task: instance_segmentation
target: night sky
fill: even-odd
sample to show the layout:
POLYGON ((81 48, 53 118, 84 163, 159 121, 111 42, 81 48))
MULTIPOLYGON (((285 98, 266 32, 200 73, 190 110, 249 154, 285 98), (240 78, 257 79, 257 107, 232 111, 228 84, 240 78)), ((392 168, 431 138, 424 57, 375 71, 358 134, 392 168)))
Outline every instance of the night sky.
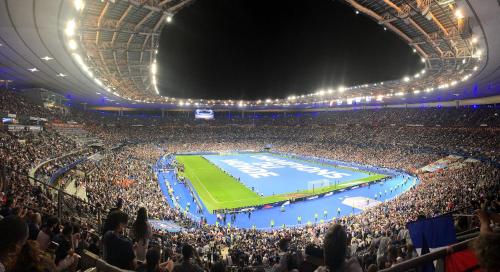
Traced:
POLYGON ((346 4, 330 0, 196 0, 194 4, 182 10, 174 16, 173 22, 162 30, 158 59, 159 63, 159 88, 162 95, 170 97, 191 98, 255 99, 278 98, 309 93, 324 88, 361 84, 401 78, 408 74, 413 74, 423 68, 418 55, 413 53, 410 47, 395 34, 389 31, 362 14, 356 15, 353 9, 346 4))

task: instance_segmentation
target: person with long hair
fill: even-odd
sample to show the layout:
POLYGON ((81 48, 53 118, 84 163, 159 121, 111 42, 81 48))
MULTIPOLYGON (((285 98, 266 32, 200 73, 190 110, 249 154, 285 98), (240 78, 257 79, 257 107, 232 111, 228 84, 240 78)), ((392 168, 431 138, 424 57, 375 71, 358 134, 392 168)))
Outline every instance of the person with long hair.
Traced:
POLYGON ((28 226, 24 220, 17 216, 8 216, 0 221, 0 272, 10 271, 17 260, 17 258, 28 238, 29 234, 28 226))
POLYGON ((16 272, 44 272, 57 271, 54 262, 48 253, 42 251, 36 241, 28 240, 22 248, 15 264, 11 271, 16 272))
POLYGON ((152 228, 148 220, 147 212, 146 208, 142 207, 138 209, 138 210, 136 219, 132 226, 132 237, 135 243, 135 248, 134 246, 137 261, 144 262, 146 259, 146 255, 149 245, 149 241, 152 236, 152 228))

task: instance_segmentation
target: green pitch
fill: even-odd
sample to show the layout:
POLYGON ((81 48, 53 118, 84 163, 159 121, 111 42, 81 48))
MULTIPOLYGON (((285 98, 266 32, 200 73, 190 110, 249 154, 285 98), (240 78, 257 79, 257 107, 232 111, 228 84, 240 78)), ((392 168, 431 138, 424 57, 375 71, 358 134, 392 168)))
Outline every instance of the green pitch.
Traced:
POLYGON ((364 178, 347 182, 315 189, 313 193, 312 189, 293 193, 262 197, 242 184, 202 157, 194 155, 176 156, 179 162, 184 164, 185 170, 184 174, 191 182, 198 195, 208 210, 212 212, 215 210, 240 208, 263 205, 273 203, 289 200, 294 198, 310 196, 332 191, 380 179, 386 176, 378 174, 364 178))

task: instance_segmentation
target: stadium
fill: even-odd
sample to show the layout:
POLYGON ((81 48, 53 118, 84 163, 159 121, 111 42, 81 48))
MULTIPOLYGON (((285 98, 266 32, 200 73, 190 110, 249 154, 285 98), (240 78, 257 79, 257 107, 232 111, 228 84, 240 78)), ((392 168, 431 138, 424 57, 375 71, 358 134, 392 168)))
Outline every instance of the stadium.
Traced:
POLYGON ((495 0, 338 0, 298 1, 199 0, 0 0, 0 270, 5 271, 356 271, 500 271, 500 2, 495 0))

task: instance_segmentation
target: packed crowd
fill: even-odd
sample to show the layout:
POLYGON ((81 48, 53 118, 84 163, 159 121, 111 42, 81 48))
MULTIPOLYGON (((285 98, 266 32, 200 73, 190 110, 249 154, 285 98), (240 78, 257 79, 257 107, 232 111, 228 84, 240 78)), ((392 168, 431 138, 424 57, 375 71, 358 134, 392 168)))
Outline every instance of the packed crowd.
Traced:
MULTIPOLYGON (((241 125, 225 125, 220 121, 210 124, 187 121, 184 126, 182 116, 168 116, 172 124, 165 125, 163 121, 154 121, 158 126, 129 126, 145 120, 100 118, 93 113, 87 120, 81 112, 74 114, 73 119, 85 124, 85 129, 107 144, 99 160, 86 160, 64 175, 60 180, 76 180, 86 193, 87 202, 62 194, 64 207, 58 207, 62 193, 57 189, 27 178, 28 171, 44 160, 60 157, 79 148, 74 142, 48 128, 38 132, 29 131, 11 132, 5 126, 1 128, 0 164, 4 170, 0 182, 1 199, 0 220, 0 271, 75 271, 84 249, 102 256, 107 262, 120 268, 141 271, 226 271, 231 266, 243 271, 372 271, 392 266, 417 256, 404 224, 421 217, 430 217, 458 209, 469 214, 476 210, 488 211, 487 215, 480 213, 481 226, 497 219, 496 215, 500 210, 500 172, 497 164, 500 145, 499 120, 495 109, 475 111, 471 109, 446 111, 411 109, 329 113, 275 118, 266 115, 265 121, 233 121, 241 125), (193 222, 179 211, 168 206, 152 172, 152 165, 162 154, 183 151, 259 150, 266 146, 278 151, 413 171, 451 153, 480 157, 485 162, 467 162, 460 167, 433 173, 419 174, 421 184, 393 200, 365 210, 361 214, 340 218, 332 223, 315 224, 308 227, 267 231, 247 230, 203 225, 193 222), (157 233, 148 222, 148 218, 174 220, 187 228, 178 233, 157 233), (405 126, 414 123, 433 126, 405 126), (101 229, 97 223, 100 217, 103 223, 101 229), (452 127, 453 121, 462 127, 452 127), (437 128, 435 121, 444 125, 437 128), (487 128, 477 126, 488 123, 487 128)), ((498 264, 491 257, 498 248, 498 235, 494 234, 484 241, 478 257, 494 270, 498 264)), ((23 101, 1 109, 8 112, 41 114, 45 111, 23 101)), ((49 175, 80 157, 76 156, 61 164, 49 164, 50 171, 43 170, 49 175)), ((458 220, 457 232, 478 224, 477 220, 458 220)), ((9 94, 1 99, 14 100, 9 94)))

